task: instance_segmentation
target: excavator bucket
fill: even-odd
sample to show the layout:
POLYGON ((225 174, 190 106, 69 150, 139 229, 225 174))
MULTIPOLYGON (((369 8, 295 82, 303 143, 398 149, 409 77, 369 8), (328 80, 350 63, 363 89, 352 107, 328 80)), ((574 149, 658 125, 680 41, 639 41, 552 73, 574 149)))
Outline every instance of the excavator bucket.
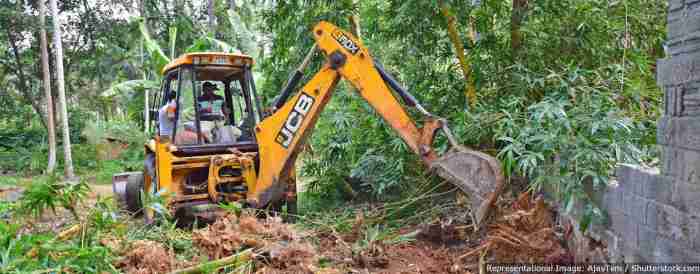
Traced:
POLYGON ((504 188, 504 177, 498 160, 487 154, 465 148, 466 147, 457 146, 452 148, 441 157, 432 162, 430 168, 440 176, 456 186, 465 193, 469 195, 472 208, 477 226, 481 226, 485 221, 494 205, 504 188))

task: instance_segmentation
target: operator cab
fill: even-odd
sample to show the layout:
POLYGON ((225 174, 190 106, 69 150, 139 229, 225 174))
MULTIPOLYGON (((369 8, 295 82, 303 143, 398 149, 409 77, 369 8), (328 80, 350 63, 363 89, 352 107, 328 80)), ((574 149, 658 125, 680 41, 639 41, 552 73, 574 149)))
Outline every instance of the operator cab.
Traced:
POLYGON ((155 133, 163 140, 169 140, 177 147, 179 152, 187 155, 206 154, 222 152, 234 147, 243 152, 258 151, 254 131, 255 125, 262 119, 260 101, 256 91, 251 70, 253 59, 247 55, 216 53, 190 53, 181 56, 163 68, 163 80, 160 92, 152 97, 151 115, 156 121, 155 133), (160 129, 159 112, 165 105, 170 105, 175 117, 169 126, 173 129, 171 134, 163 134, 160 129))

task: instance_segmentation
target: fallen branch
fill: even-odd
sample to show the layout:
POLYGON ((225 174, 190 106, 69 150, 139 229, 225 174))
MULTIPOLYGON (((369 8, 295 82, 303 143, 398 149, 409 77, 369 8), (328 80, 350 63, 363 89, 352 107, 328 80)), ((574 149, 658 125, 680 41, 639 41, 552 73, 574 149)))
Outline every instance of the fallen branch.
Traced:
POLYGON ((68 229, 61 232, 55 237, 55 240, 62 241, 66 240, 73 237, 75 235, 79 232, 81 231, 82 225, 80 224, 76 224, 74 225, 68 229))
POLYGON ((227 266, 232 266, 237 267, 246 262, 250 261, 253 255, 252 249, 247 249, 236 254, 216 260, 207 262, 194 266, 170 272, 170 274, 185 274, 206 273, 214 269, 218 269, 227 266))
MULTIPOLYGON (((51 245, 57 241, 65 241, 71 238, 77 234, 82 230, 82 224, 76 224, 61 232, 56 236, 43 245, 51 245)), ((30 258, 34 258, 38 255, 39 251, 39 247, 35 245, 26 255, 30 258)))
POLYGON ((491 245, 487 243, 477 247, 478 248, 474 249, 471 251, 458 257, 458 260, 463 260, 461 259, 466 258, 474 255, 483 251, 483 250, 487 250, 490 246, 491 245))

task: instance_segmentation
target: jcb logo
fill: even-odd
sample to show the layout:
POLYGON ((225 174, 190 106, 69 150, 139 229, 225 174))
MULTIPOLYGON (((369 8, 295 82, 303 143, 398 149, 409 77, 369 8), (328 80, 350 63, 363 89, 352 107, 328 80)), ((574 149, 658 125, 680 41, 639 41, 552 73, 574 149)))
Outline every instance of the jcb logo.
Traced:
POLYGON ((281 145, 286 148, 288 148, 302 124, 314 103, 314 98, 310 96, 303 92, 302 91, 293 109, 287 117, 283 126, 275 139, 277 143, 281 145))
POLYGON ((359 51, 359 46, 351 39, 342 32, 341 31, 337 31, 332 34, 332 35, 336 40, 339 44, 349 51, 354 55, 355 54, 359 51))

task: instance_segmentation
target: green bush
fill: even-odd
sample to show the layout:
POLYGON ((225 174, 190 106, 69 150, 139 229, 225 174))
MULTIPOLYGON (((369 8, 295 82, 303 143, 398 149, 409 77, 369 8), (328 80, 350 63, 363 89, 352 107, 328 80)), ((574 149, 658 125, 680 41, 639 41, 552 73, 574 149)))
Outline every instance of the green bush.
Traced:
POLYGON ((35 174, 46 168, 46 152, 47 148, 46 141, 46 134, 44 128, 38 127, 33 127, 27 128, 14 125, 8 125, 0 128, 0 139, 4 140, 0 146, 0 170, 8 170, 20 173, 29 174, 35 174))
POLYGON ((66 209, 78 220, 78 215, 76 209, 77 204, 81 202, 87 195, 89 188, 85 181, 75 182, 70 182, 62 181, 58 174, 54 173, 44 177, 38 177, 34 179, 24 192, 18 203, 18 213, 31 215, 37 218, 41 216, 46 210, 50 209, 55 212, 58 205, 66 209))
POLYGON ((112 264, 115 255, 99 243, 98 233, 87 226, 82 228, 86 230, 82 238, 64 241, 55 241, 55 234, 47 233, 24 234, 19 232, 20 225, 0 221, 0 273, 35 273, 39 272, 52 273, 119 273, 112 264))
POLYGON ((521 175, 530 179, 530 189, 537 191, 544 189, 555 194, 555 198, 562 204, 566 212, 572 210, 575 204, 582 204, 586 208, 584 229, 593 217, 601 217, 601 212, 593 203, 585 191, 587 187, 594 190, 605 187, 617 164, 621 162, 636 163, 655 156, 645 138, 651 132, 646 123, 637 121, 627 115, 613 95, 616 89, 615 83, 607 81, 612 75, 605 69, 592 71, 575 68, 559 72, 551 71, 546 75, 538 75, 531 72, 521 76, 524 81, 523 90, 541 90, 544 95, 541 101, 531 104, 524 103, 525 97, 515 97, 506 99, 500 104, 503 108, 500 116, 494 120, 490 131, 497 139, 499 150, 498 156, 502 161, 504 170, 507 175, 521 175))
POLYGON ((126 148, 117 160, 101 161, 96 166, 102 173, 98 175, 100 182, 106 176, 111 177, 111 174, 118 171, 118 166, 121 166, 121 171, 140 170, 143 166, 143 146, 146 140, 146 135, 138 124, 132 120, 120 119, 106 121, 92 121, 88 122, 82 134, 85 138, 87 142, 94 151, 92 158, 96 160, 98 147, 103 147, 111 141, 118 145, 125 144, 126 148))

